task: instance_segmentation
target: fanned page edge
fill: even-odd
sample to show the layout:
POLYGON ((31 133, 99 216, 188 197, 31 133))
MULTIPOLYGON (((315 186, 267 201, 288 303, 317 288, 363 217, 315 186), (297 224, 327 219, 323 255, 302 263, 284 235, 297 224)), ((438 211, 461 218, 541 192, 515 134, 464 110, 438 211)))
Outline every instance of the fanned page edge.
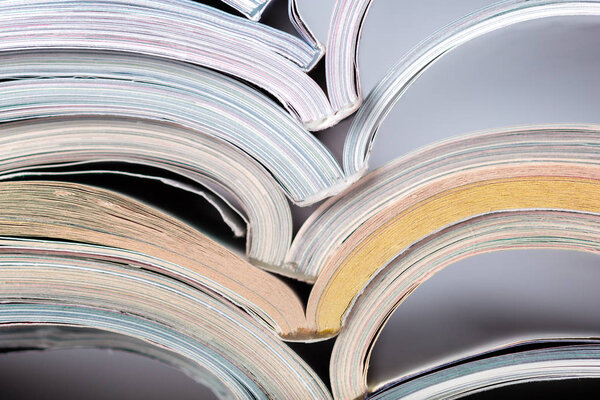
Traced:
MULTIPOLYGON (((330 399, 330 394, 321 381, 305 362, 268 329, 259 323, 250 315, 227 302, 206 292, 195 290, 185 283, 139 268, 126 268, 113 262, 113 255, 106 259, 97 256, 110 249, 96 247, 96 252, 65 253, 62 245, 55 242, 42 246, 40 242, 4 239, 0 258, 3 286, 0 296, 4 305, 0 311, 0 321, 4 324, 28 323, 33 324, 47 323, 64 324, 113 331, 153 342, 177 352, 200 365, 207 366, 239 397, 273 395, 279 398, 307 398, 330 399), (266 348, 270 349, 257 358, 256 349, 266 348), (41 287, 45 289, 41 298, 36 295, 41 287), (53 274, 48 274, 48 268, 53 269, 53 274)), ((132 260, 120 251, 120 263, 132 260)), ((148 264, 132 264, 138 267, 148 264)))
POLYGON ((586 161, 600 162, 598 155, 600 131, 600 125, 586 124, 555 124, 527 126, 476 132, 450 138, 432 143, 398 158, 360 178, 357 183, 338 195, 327 200, 314 211, 299 229, 286 256, 286 262, 303 272, 313 282, 317 279, 325 265, 328 256, 347 239, 349 235, 392 202, 410 194, 415 186, 443 175, 449 170, 454 171, 473 160, 483 165, 492 165, 497 162, 493 157, 503 157, 507 160, 519 161, 562 159, 562 146, 567 146, 572 157, 586 161), (510 150, 512 145, 519 146, 519 152, 510 150))
MULTIPOLYGON (((3 124, 0 130, 2 134, 0 141, 0 181, 26 176, 51 176, 93 173, 85 164, 93 162, 118 161, 164 169, 194 181, 206 188, 203 192, 190 185, 160 177, 148 177, 204 197, 216 207, 237 236, 247 234, 246 256, 260 264, 279 268, 291 241, 292 225, 290 208, 283 194, 267 172, 252 158, 225 142, 215 140, 210 136, 171 125, 140 120, 119 119, 114 117, 88 118, 44 119, 3 124), (71 172, 37 171, 45 166, 54 168, 68 166, 79 168, 71 172), (241 180, 248 183, 242 186, 238 185, 241 180)), ((106 173, 127 173, 123 171, 106 171, 106 173)))
POLYGON ((48 52, 24 53, 0 53, 1 60, 0 75, 5 81, 0 84, 3 89, 0 98, 4 108, 0 115, 2 122, 52 116, 98 116, 111 115, 169 122, 225 140, 240 148, 269 170, 293 203, 304 205, 320 200, 342 185, 345 179, 341 168, 329 150, 311 134, 293 121, 288 115, 265 96, 227 77, 203 68, 146 57, 135 57, 125 54, 90 52, 60 52, 60 60, 48 52), (28 105, 19 100, 24 97, 31 99, 28 105), (48 92, 55 95, 47 97, 48 92))
POLYGON ((288 286, 276 277, 253 266, 184 223, 140 202, 114 192, 81 184, 47 181, 28 181, 24 182, 0 182, 0 200, 2 204, 0 234, 17 237, 42 237, 108 246, 145 254, 171 263, 171 269, 155 269, 160 273, 169 275, 199 289, 208 288, 243 308, 283 337, 295 338, 306 334, 304 310, 300 300, 288 286), (72 220, 80 221, 73 225, 72 220))
POLYGON ((476 254, 514 248, 546 248, 585 251, 600 255, 600 214, 569 211, 537 210, 533 209, 497 212, 480 215, 464 220, 432 234, 415 243, 384 266, 355 300, 345 318, 344 325, 335 343, 330 364, 330 372, 335 398, 353 398, 368 392, 366 370, 373 345, 393 312, 425 281, 444 268, 450 268, 455 262, 476 254))
POLYGON ((343 317, 354 299, 377 271, 396 255, 421 237, 441 229, 445 226, 477 214, 506 210, 539 208, 560 210, 564 209, 600 213, 600 197, 594 195, 600 190, 600 166, 544 162, 535 164, 518 164, 510 167, 474 168, 466 173, 457 173, 447 180, 441 179, 430 185, 425 185, 410 198, 400 201, 360 228, 329 258, 326 266, 318 277, 309 299, 307 313, 309 324, 314 323, 318 332, 331 335, 337 333, 341 327, 343 317), (445 206, 450 203, 461 205, 450 209, 445 206), (462 182, 456 186, 452 181, 462 182))
MULTIPOLYGON (((10 4, 4 5, 0 20, 0 29, 8 32, 3 39, 0 51, 55 49, 81 49, 128 52, 188 62, 217 70, 251 83, 269 92, 295 117, 306 127, 312 130, 323 129, 331 124, 332 111, 328 100, 322 90, 300 67, 278 52, 292 48, 294 44, 308 46, 303 40, 288 34, 270 34, 277 31, 241 18, 233 17, 214 9, 204 18, 191 18, 188 14, 173 12, 172 7, 151 6, 140 0, 129 0, 125 3, 111 3, 106 0, 81 0, 87 2, 85 10, 68 0, 34 0, 35 4, 21 0, 12 0, 10 4), (223 27, 221 33, 210 19, 218 17, 225 27, 232 26, 232 22, 253 27, 255 36, 248 36, 223 27), (106 31, 87 31, 91 18, 101 18, 106 31), (54 24, 54 32, 48 32, 34 23, 41 20, 54 24), (163 30, 156 30, 154 25, 159 22, 164 25, 163 30), (28 31, 22 32, 20 26, 28 26, 28 31), (16 29, 21 35, 9 35, 16 29)), ((179 8, 190 3, 183 0, 176 0, 179 8)), ((203 6, 198 15, 202 17, 210 7, 203 6)), ((313 63, 318 54, 312 54, 307 62, 313 63)), ((162 0, 158 0, 157 5, 170 4, 162 0)))

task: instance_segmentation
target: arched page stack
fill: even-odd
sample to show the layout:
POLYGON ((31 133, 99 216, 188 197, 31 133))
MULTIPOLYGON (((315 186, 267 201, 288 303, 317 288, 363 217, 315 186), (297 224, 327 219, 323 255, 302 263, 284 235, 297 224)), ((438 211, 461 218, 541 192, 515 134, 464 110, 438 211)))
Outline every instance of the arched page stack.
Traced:
POLYGON ((317 139, 297 124, 269 99, 252 89, 232 79, 205 69, 179 63, 144 57, 110 53, 79 52, 0 53, 0 78, 6 81, 0 83, 0 122, 54 116, 102 116, 106 115, 166 121, 230 142, 261 163, 277 180, 288 196, 297 204, 309 204, 339 191, 346 183, 341 169, 331 154, 317 139), (27 104, 21 101, 27 97, 27 104))
POLYGON ((341 194, 328 200, 312 214, 297 234, 286 259, 311 281, 317 280, 328 258, 354 231, 384 210, 393 203, 411 195, 418 186, 472 166, 493 166, 508 162, 515 164, 532 161, 557 160, 572 157, 583 162, 599 163, 600 157, 600 127, 593 125, 557 125, 493 131, 485 133, 476 133, 435 143, 402 157, 362 178, 352 187, 341 194))
MULTIPOLYGON (((4 124, 0 128, 0 180, 11 179, 26 176, 59 176, 51 172, 35 172, 43 167, 76 165, 85 172, 84 163, 114 161, 152 166, 172 172, 211 188, 216 187, 214 192, 223 198, 222 203, 228 209, 220 210, 227 217, 228 210, 242 214, 247 224, 247 257, 269 268, 278 268, 282 263, 291 239, 292 230, 290 209, 283 194, 267 172, 251 158, 233 146, 209 136, 168 124, 115 118, 88 118, 73 119, 43 119, 4 124), (227 199, 233 199, 237 204, 233 207, 227 199)), ((164 181, 180 187, 185 187, 177 182, 164 181)))
POLYGON ((160 346, 189 360, 191 364, 211 371, 236 398, 259 398, 326 399, 331 398, 326 388, 310 368, 269 330, 259 324, 249 315, 230 303, 224 302, 213 293, 196 290, 188 285, 146 270, 166 264, 150 257, 141 262, 137 256, 128 257, 122 253, 117 257, 101 247, 87 252, 71 244, 30 241, 2 240, 0 251, 0 279, 3 283, 0 289, 0 324, 55 324, 98 329, 125 335, 160 346))
POLYGON ((115 2, 108 0, 84 0, 76 2, 65 0, 11 0, 2 5, 0 17, 0 51, 21 50, 99 50, 132 53, 188 62, 207 67, 238 77, 269 92, 310 130, 323 129, 335 123, 329 102, 322 90, 306 73, 322 55, 320 49, 315 49, 299 38, 188 0, 158 0, 154 1, 132 0, 115 2), (90 24, 97 26, 95 30, 89 30, 90 24))
POLYGON ((317 334, 325 336, 335 335, 342 326, 343 319, 356 297, 381 268, 418 241, 446 227, 475 216, 504 211, 537 209, 578 211, 592 213, 600 213, 600 175, 599 128, 594 126, 556 126, 510 130, 470 136, 439 143, 414 153, 366 176, 351 189, 326 203, 313 216, 295 239, 291 253, 307 255, 303 267, 315 262, 314 274, 317 278, 308 303, 307 314, 309 324, 314 324, 317 334))
POLYGON ((379 271, 356 300, 346 318, 346 325, 337 338, 330 364, 334 396, 340 399, 352 399, 367 392, 366 375, 370 350, 379 333, 395 309, 421 284, 440 270, 463 258, 482 253, 514 248, 552 248, 585 251, 598 253, 600 262, 600 214, 571 211, 516 210, 481 215, 465 220, 434 233, 415 243, 379 271))
POLYGON ((0 182, 0 236, 46 238, 105 246, 125 250, 139 257, 148 257, 170 263, 169 267, 155 267, 151 269, 163 274, 168 275, 202 290, 210 290, 245 309, 282 336, 293 338, 306 335, 305 320, 302 304, 291 289, 275 277, 249 264, 229 251, 182 222, 144 204, 113 192, 80 184, 57 182, 30 181, 26 182, 0 182))
POLYGON ((326 80, 329 97, 334 111, 345 117, 356 111, 362 103, 362 95, 359 72, 358 51, 361 29, 372 0, 336 0, 329 27, 326 58, 326 80))
MULTIPOLYGON (((0 325, 61 326, 101 330, 105 336, 79 339, 112 345, 111 333, 129 337, 124 346, 156 356, 216 385, 219 396, 236 398, 327 399, 332 396, 317 375, 283 341, 317 341, 338 335, 330 365, 333 396, 344 400, 369 395, 365 375, 373 342, 395 308, 427 278, 459 259, 482 252, 524 247, 569 249, 600 253, 600 126, 579 124, 523 127, 472 134, 435 143, 396 160, 355 182, 367 169, 370 150, 379 126, 394 104, 427 67, 457 46, 494 30, 528 20, 547 17, 600 15, 600 0, 511 0, 483 9, 441 30, 402 59, 370 94, 352 124, 345 143, 343 169, 325 146, 308 131, 327 128, 357 109, 362 101, 357 60, 360 29, 372 0, 338 0, 334 8, 325 63, 329 98, 308 74, 325 50, 302 20, 294 0, 288 0, 288 12, 300 38, 256 23, 269 0, 222 0, 249 18, 237 17, 190 0, 6 0, 0 8, 0 304, 0 325), (247 225, 247 259, 265 269, 314 284, 306 309, 291 286, 246 261, 183 222, 151 206, 116 192, 78 183, 40 180, 43 176, 108 172, 90 167, 97 163, 132 163, 150 174, 115 167, 110 173, 154 179, 209 198, 235 233, 241 235, 247 225), (299 207, 327 199, 300 229, 290 246, 293 225, 286 197, 299 207), (200 184, 216 195, 212 198, 193 185, 200 184)), ((370 394, 377 398, 402 394, 427 397, 468 393, 481 382, 462 368, 449 369, 454 376, 438 373, 370 394)), ((547 357, 579 376, 597 376, 600 358, 597 341, 552 351, 523 352, 515 372, 547 357)), ((70 344, 60 334, 50 345, 70 344)), ((552 379, 555 369, 546 374, 529 376, 552 379)), ((485 373, 494 369, 475 363, 485 373)))

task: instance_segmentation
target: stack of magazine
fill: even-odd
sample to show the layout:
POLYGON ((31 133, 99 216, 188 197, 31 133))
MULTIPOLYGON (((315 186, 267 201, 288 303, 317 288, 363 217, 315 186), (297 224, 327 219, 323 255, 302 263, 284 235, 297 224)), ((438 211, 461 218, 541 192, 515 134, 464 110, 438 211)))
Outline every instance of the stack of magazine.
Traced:
POLYGON ((516 127, 467 134, 432 143, 371 171, 367 166, 379 126, 403 94, 436 60, 472 39, 521 22, 551 17, 600 15, 600 0, 507 0, 472 13, 438 31, 399 60, 373 90, 363 96, 357 59, 361 31, 371 0, 335 0, 326 42, 318 40, 302 17, 295 0, 289 0, 289 19, 296 33, 280 31, 260 22, 263 11, 275 0, 224 0, 222 8, 188 0, 0 0, 0 340, 4 348, 108 347, 140 353, 175 366, 222 398, 321 399, 454 398, 496 387, 531 381, 600 377, 600 340, 593 337, 524 337, 509 343, 498 344, 371 387, 366 384, 371 350, 390 316, 422 283, 447 266, 475 254, 522 248, 548 248, 600 253, 600 125, 569 124, 516 127), (288 343, 318 341, 335 338, 329 365, 329 386, 288 343), (351 118, 340 162, 314 133, 351 118), (299 229, 294 226, 291 208, 319 204, 299 229), (318 84, 310 70, 325 65, 325 85, 318 84), (312 285, 307 300, 297 294, 297 280, 312 285))

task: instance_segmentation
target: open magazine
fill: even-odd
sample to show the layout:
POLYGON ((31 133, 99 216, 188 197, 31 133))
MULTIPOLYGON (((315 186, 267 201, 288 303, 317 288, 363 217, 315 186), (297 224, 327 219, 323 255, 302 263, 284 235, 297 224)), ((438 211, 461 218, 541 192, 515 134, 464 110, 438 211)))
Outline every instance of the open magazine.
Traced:
POLYGON ((600 252, 600 125, 577 123, 497 128, 436 141, 368 172, 368 164, 377 131, 393 105, 431 64, 467 41, 520 22, 551 17, 600 15, 600 2, 551 0, 505 1, 473 13, 443 28, 400 60, 363 100, 357 58, 361 27, 371 4, 370 0, 335 1, 326 44, 318 41, 304 21, 294 0, 287 7, 296 34, 280 31, 259 22, 270 1, 223 0, 241 16, 188 0, 0 0, 0 301, 0 344, 6 348, 98 347, 131 350, 176 366, 222 398, 324 399, 451 398, 520 382, 597 377, 600 373, 600 343, 596 337, 534 336, 484 347, 372 387, 367 386, 368 361, 374 344, 393 312, 426 280, 460 260, 478 254, 513 249, 564 249, 596 254, 600 252), (138 195, 146 181, 157 183, 191 195, 217 219, 193 224, 172 210, 138 195), (320 341, 335 338, 330 364, 330 386, 287 343, 320 341), (332 126, 354 113, 340 162, 313 132, 332 126), (85 181, 92 176, 132 178, 139 187, 117 190, 85 181), (319 203, 306 221, 295 231, 291 208, 319 203), (207 226, 218 224, 244 244, 234 247, 207 226), (321 61, 325 66, 326 91, 308 73, 321 61), (311 285, 307 300, 297 293, 295 280, 311 285))

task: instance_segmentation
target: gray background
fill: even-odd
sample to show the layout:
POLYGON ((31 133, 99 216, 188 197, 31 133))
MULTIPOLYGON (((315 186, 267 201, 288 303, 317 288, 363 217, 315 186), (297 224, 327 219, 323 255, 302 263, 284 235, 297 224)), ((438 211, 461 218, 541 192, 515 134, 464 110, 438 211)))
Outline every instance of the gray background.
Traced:
MULTIPOLYGON (((458 48, 434 64, 408 91, 398 103, 381 128, 375 143, 371 167, 376 167, 432 141, 478 130, 537 123, 578 122, 599 122, 600 88, 600 17, 552 18, 525 23, 492 33, 458 48)), ((600 321, 597 317, 600 297, 596 282, 600 282, 599 257, 581 253, 548 251, 511 251, 473 257, 444 270, 420 287, 393 316, 374 349, 369 379, 372 383, 417 369, 440 357, 450 357, 454 352, 468 351, 474 343, 499 342, 534 332, 568 332, 600 335, 600 321)), ((155 361, 123 353, 98 350, 65 350, 0 355, 0 392, 3 398, 167 398, 206 398, 207 392, 180 373, 155 361)), ((374 0, 365 24, 360 47, 361 80, 365 95, 404 53, 439 28, 464 14, 491 3, 483 0, 374 0)), ((325 41, 332 0, 298 0, 300 12, 321 40, 325 41)), ((339 158, 349 121, 318 135, 339 158)), ((285 0, 273 0, 277 3, 265 16, 267 22, 288 30, 285 0)), ((295 224, 299 225, 315 207, 294 210, 295 224)), ((322 68, 314 74, 317 79, 322 78, 322 68)))

